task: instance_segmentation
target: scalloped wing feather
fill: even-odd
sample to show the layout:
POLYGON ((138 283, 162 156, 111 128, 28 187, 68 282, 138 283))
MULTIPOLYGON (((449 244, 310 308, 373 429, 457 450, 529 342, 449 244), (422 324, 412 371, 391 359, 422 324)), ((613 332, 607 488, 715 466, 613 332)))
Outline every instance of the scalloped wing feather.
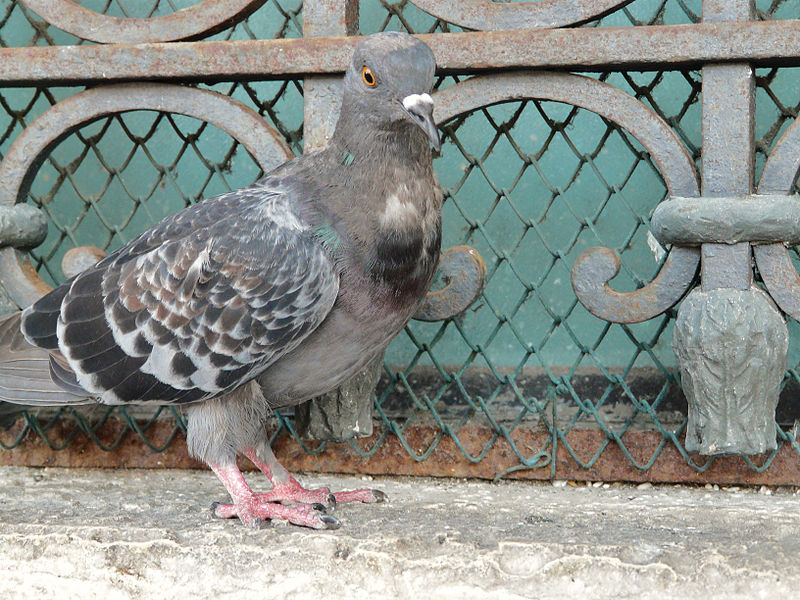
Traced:
POLYGON ((330 258, 292 209, 290 196, 254 186, 216 197, 174 215, 24 311, 21 329, 30 343, 53 350, 54 342, 75 377, 74 383, 108 404, 133 402, 186 403, 209 398, 228 392, 262 372, 281 355, 295 348, 328 314, 338 294, 338 276, 330 258))

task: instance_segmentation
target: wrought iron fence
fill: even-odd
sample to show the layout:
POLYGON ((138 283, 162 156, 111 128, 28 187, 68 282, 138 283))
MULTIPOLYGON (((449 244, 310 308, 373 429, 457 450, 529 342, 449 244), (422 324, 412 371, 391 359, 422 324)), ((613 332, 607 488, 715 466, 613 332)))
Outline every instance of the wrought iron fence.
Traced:
MULTIPOLYGON (((718 30, 701 22, 703 7, 710 13, 724 10, 724 2, 677 0, 512 3, 388 0, 231 2, 242 7, 216 25, 184 36, 217 42, 218 63, 195 44, 155 46, 146 40, 137 48, 89 43, 74 19, 55 20, 36 0, 1 0, 0 43, 19 64, 0 67, 6 87, 0 89, 0 151, 3 157, 35 118, 89 86, 101 93, 109 79, 164 79, 218 92, 254 110, 279 133, 270 160, 288 148, 298 154, 324 120, 319 89, 344 66, 344 42, 328 37, 312 48, 308 36, 397 29, 427 35, 440 61, 436 111, 445 139, 435 168, 446 191, 444 247, 465 243, 477 249, 488 266, 485 291, 477 303, 463 314, 439 323, 412 322, 390 347, 374 399, 376 434, 341 445, 298 439, 291 413, 278 416, 273 441, 287 465, 315 470, 501 477, 800 483, 800 359, 797 322, 789 320, 789 361, 777 410, 777 447, 755 457, 705 457, 686 450, 687 408, 672 347, 678 295, 645 322, 612 323, 594 316, 604 308, 584 307, 573 290, 571 272, 583 251, 596 245, 614 249, 622 261, 614 289, 641 290, 665 268, 666 250, 648 233, 654 209, 671 196, 699 196, 694 168, 702 168, 704 65, 739 59, 755 65, 753 160, 757 177, 800 109, 796 44, 774 49, 769 42, 799 26, 800 6, 791 0, 759 0, 751 23, 723 23, 718 30), (266 46, 239 47, 233 41, 302 38, 304 16, 307 32, 281 64, 266 46), (42 66, 57 56, 26 49, 82 45, 72 65, 42 66), (748 39, 734 49, 750 56, 731 57, 710 42, 735 33, 748 39), (454 38, 455 33, 499 28, 493 37, 454 38), (784 20, 786 29, 754 30, 757 23, 784 20), (674 40, 662 56, 653 50, 659 39, 674 40), (538 39, 510 24, 553 36, 538 39), (357 24, 346 17, 356 3, 360 9, 357 24), (165 68, 152 62, 160 52, 165 68)), ((46 239, 28 254, 45 284, 62 282, 61 260, 68 249, 88 245, 110 251, 162 217, 190 203, 252 182, 269 162, 241 137, 184 114, 138 111, 112 114, 76 128, 66 138, 55 133, 24 199, 44 211, 49 225, 46 239)), ((29 415, 0 438, 3 461, 39 464, 191 464, 176 442, 184 431, 180 415, 169 408, 147 416, 117 407, 88 415, 70 409, 53 415, 29 415)), ((97 1, 80 3, 95 14, 134 19, 166 17, 199 4, 191 0, 97 1)), ((10 306, 22 296, 13 289, 21 282, 2 272, 10 306)), ((696 266, 683 268, 692 280, 696 266)))

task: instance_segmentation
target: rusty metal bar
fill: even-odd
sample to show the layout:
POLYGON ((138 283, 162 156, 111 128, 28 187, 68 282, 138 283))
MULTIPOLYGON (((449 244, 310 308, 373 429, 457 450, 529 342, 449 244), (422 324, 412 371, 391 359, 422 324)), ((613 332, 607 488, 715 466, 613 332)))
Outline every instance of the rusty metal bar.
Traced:
POLYGON ((796 218, 800 211, 800 196, 787 194, 757 194, 728 197, 718 196, 695 198, 671 197, 656 208, 650 220, 651 231, 656 239, 664 245, 673 244, 684 246, 706 243, 720 243, 729 244, 747 241, 757 243, 785 243, 791 246, 800 244, 800 221, 796 218))
POLYGON ((535 2, 497 2, 490 0, 413 0, 414 4, 430 14, 448 22, 470 29, 483 30, 503 30, 527 28, 558 27, 583 23, 600 18, 632 2, 632 0, 573 0, 567 3, 560 0, 539 0, 535 2))
MULTIPOLYGON (((420 35, 434 50, 441 73, 471 73, 512 68, 558 69, 582 71, 637 69, 694 68, 706 63, 748 62, 755 66, 800 66, 800 20, 775 20, 762 22, 707 22, 689 25, 482 32, 420 35)), ((313 74, 338 74, 344 71, 359 37, 323 37, 318 38, 102 45, 0 48, 0 80, 6 86, 51 85, 84 85, 102 82, 138 80, 176 80, 190 82, 238 79, 261 80, 313 74)))
MULTIPOLYGON (((747 196, 752 192, 753 174, 753 115, 754 79, 751 65, 746 64, 710 65, 703 67, 703 152, 702 187, 704 196, 714 197, 736 195, 747 196)), ((735 244, 702 244, 701 283, 704 291, 721 288, 749 289, 752 281, 752 270, 750 264, 750 245, 746 241, 735 244)))
MULTIPOLYGON (((516 479, 549 480, 654 482, 768 485, 800 485, 800 463, 792 446, 786 443, 777 451, 768 469, 761 472, 753 470, 741 456, 716 457, 706 466, 709 459, 693 455, 695 469, 672 443, 658 450, 664 439, 660 432, 643 430, 628 431, 622 438, 626 449, 638 464, 647 464, 656 452, 657 457, 648 469, 639 469, 628 460, 620 446, 611 441, 588 469, 572 456, 588 462, 608 440, 602 430, 574 428, 563 435, 571 450, 559 443, 555 458, 555 473, 550 463, 534 469, 509 471, 504 477, 516 479)), ((411 475, 445 477, 471 477, 492 479, 520 465, 518 455, 505 439, 497 438, 484 458, 478 462, 470 461, 449 436, 443 437, 429 457, 420 463, 412 458, 395 435, 386 435, 375 453, 366 459, 347 443, 328 443, 320 454, 308 454, 289 434, 281 434, 272 446, 277 457, 290 471, 354 473, 377 475, 411 475)), ((129 430, 114 451, 105 451, 83 433, 74 431, 75 424, 63 420, 47 431, 52 441, 70 440, 70 452, 53 450, 32 432, 15 450, 0 452, 0 465, 18 465, 50 467, 154 468, 203 468, 202 464, 190 457, 186 450, 184 433, 178 433, 164 451, 156 452, 149 449, 138 435, 129 430)), ((459 429, 458 436, 463 446, 476 456, 496 434, 488 427, 469 426, 459 429)), ((517 447, 549 449, 550 434, 542 430, 520 426, 511 434, 517 447)), ((427 448, 441 433, 440 428, 420 425, 404 429, 404 441, 414 448, 427 448)), ((124 423, 112 418, 94 433, 102 443, 111 444, 123 433, 124 423)), ((174 433, 174 423, 166 420, 153 423, 147 430, 149 439, 157 444, 166 442, 174 433)), ((355 443, 365 449, 372 448, 385 433, 383 426, 376 426, 373 435, 355 443)), ((755 465, 764 464, 769 455, 750 458, 755 465)), ((3 439, 12 439, 22 422, 15 429, 0 435, 3 439)), ((249 469, 253 466, 243 460, 241 467, 249 469)))
POLYGON ((107 15, 85 8, 70 0, 20 0, 23 4, 53 25, 78 37, 102 43, 132 43, 170 41, 203 37, 221 31, 248 16, 264 4, 267 0, 204 0, 196 4, 159 17, 141 18, 124 18, 107 15))
MULTIPOLYGON (((324 146, 334 130, 341 100, 341 82, 338 76, 319 75, 306 77, 303 83, 304 109, 304 150, 308 152, 324 146)), ((358 0, 307 0, 303 6, 303 35, 307 38, 317 38, 325 36, 352 36, 358 33, 358 0)))
MULTIPOLYGON (((704 196, 750 195, 753 186, 754 75, 752 65, 741 63, 724 65, 715 64, 703 66, 702 92, 703 114, 702 191, 704 196)), ((721 288, 749 289, 752 281, 752 271, 750 263, 750 246, 746 241, 735 244, 704 244, 701 249, 701 284, 704 291, 721 288)), ((749 21, 755 16, 752 0, 704 0, 703 5, 703 22, 734 21, 749 21)))

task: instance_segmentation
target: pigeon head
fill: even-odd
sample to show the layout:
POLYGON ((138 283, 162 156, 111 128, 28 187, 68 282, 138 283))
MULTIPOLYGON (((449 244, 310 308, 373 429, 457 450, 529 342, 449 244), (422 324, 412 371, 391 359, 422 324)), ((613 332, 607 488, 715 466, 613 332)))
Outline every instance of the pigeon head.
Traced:
MULTIPOLYGON (((342 115, 357 116, 358 120, 377 130, 397 130, 404 127, 419 128, 438 152, 441 146, 438 130, 433 119, 433 101, 429 95, 434 83, 435 61, 433 53, 426 44, 407 34, 395 32, 386 32, 368 36, 357 45, 352 62, 345 76, 342 115)), ((363 136, 365 132, 351 131, 355 135, 363 136)))

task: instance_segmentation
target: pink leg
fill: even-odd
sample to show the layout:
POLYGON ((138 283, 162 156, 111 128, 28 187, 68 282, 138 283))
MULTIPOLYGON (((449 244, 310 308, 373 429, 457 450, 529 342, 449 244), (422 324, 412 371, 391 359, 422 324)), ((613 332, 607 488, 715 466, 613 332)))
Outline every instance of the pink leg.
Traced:
POLYGON ((269 492, 257 495, 260 501, 292 503, 318 503, 329 508, 339 503, 350 502, 378 503, 386 501, 386 496, 381 490, 365 489, 333 493, 326 487, 311 490, 302 487, 298 481, 278 462, 268 445, 264 444, 258 450, 251 448, 245 449, 244 454, 270 479, 273 489, 269 492))
POLYGON ((225 504, 215 503, 212 507, 215 516, 222 518, 238 517, 246 525, 252 527, 259 527, 263 520, 272 519, 283 519, 295 524, 317 529, 335 529, 340 526, 340 522, 332 516, 324 514, 324 507, 319 504, 302 504, 295 506, 286 506, 265 500, 253 493, 235 463, 221 465, 210 465, 229 493, 233 502, 232 504, 225 504))

